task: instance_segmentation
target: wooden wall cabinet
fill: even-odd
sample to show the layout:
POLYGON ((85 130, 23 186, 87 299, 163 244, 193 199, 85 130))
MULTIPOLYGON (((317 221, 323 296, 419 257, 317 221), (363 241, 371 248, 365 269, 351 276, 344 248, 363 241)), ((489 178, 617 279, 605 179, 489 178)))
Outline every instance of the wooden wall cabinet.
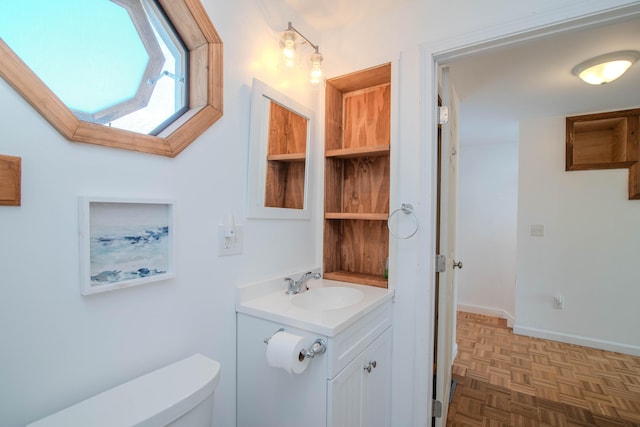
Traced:
POLYGON ((629 199, 640 199, 640 169, 638 165, 640 154, 638 147, 640 140, 640 109, 626 110, 570 117, 566 118, 566 171, 605 169, 629 168, 629 199))
POLYGON ((385 268, 389 247, 389 235, 387 227, 390 195, 390 119, 391 97, 391 64, 380 66, 327 80, 326 84, 325 127, 325 177, 323 266, 325 278, 381 287, 387 287, 385 268))
POLYGON ((21 203, 21 158, 13 156, 0 155, 0 206, 19 206, 21 203))

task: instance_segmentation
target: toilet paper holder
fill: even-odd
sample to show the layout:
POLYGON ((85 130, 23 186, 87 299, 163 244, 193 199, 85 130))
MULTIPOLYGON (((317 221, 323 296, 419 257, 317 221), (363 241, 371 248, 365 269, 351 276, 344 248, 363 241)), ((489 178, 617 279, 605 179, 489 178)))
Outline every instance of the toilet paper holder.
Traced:
MULTIPOLYGON (((325 353, 327 348, 325 340, 321 339, 322 338, 317 338, 312 344, 309 349, 301 349, 300 354, 306 358, 313 358, 317 355, 325 353)), ((276 333, 281 332, 285 332, 285 328, 280 328, 270 336, 264 339, 264 343, 268 344, 271 339, 276 333)))

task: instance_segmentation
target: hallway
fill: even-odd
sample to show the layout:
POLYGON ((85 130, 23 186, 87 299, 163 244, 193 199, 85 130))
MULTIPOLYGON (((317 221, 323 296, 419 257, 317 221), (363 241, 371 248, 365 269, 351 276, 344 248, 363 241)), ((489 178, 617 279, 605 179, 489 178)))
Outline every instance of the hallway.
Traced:
POLYGON ((504 320, 487 316, 457 312, 457 331, 458 353, 453 368, 453 376, 458 382, 449 410, 447 426, 640 426, 640 358, 622 354, 513 334, 504 320))

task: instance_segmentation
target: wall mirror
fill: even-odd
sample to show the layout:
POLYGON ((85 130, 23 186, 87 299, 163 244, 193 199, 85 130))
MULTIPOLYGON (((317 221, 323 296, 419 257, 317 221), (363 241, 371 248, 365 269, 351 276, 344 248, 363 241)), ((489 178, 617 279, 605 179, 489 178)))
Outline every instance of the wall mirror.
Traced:
POLYGON ((254 78, 252 92, 249 157, 247 217, 254 218, 309 219, 308 196, 310 169, 310 137, 312 133, 312 111, 260 81, 254 78))

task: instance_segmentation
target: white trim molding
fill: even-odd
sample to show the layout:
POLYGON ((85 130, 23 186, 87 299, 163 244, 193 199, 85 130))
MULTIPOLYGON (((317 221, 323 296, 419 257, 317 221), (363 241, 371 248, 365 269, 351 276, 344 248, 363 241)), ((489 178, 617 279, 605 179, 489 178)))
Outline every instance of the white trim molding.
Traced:
POLYGON ((632 345, 609 341, 596 339, 582 336, 545 330, 523 326, 516 324, 513 328, 513 332, 516 334, 551 340, 571 344, 598 349, 626 354, 636 356, 640 356, 640 346, 632 345))
POLYGON ((479 306, 472 305, 458 304, 456 309, 459 311, 496 317, 507 320, 507 326, 513 329, 515 320, 514 316, 505 311, 501 309, 479 306))

